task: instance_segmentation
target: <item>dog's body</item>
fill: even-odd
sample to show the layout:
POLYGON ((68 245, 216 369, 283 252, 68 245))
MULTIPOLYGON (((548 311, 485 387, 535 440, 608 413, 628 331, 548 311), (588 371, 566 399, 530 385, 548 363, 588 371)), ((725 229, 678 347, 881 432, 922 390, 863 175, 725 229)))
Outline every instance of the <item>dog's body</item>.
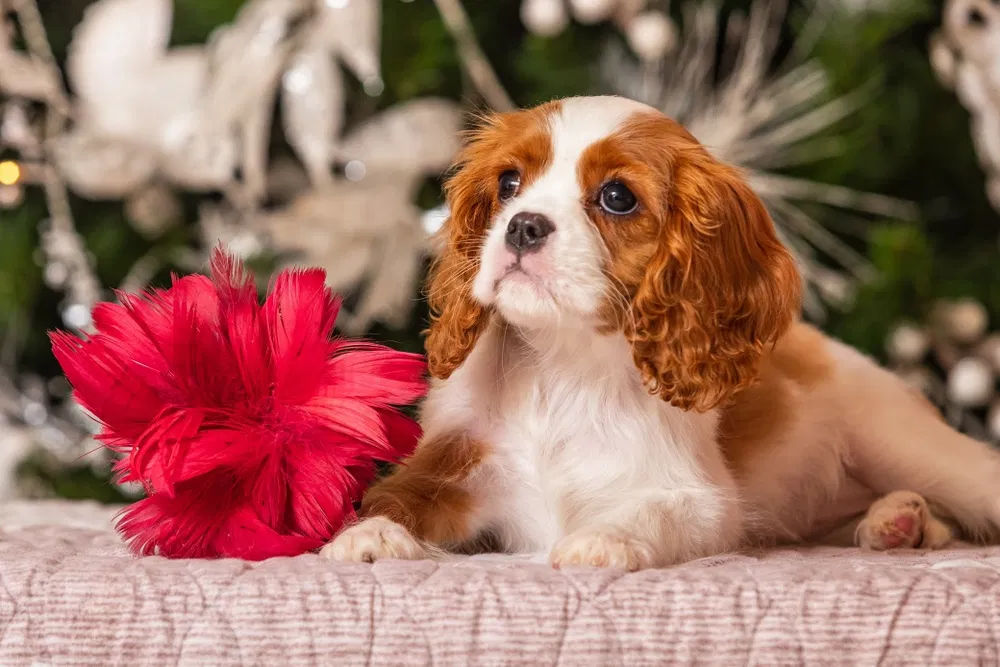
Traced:
POLYGON ((349 560, 424 556, 428 546, 470 549, 483 540, 507 552, 549 552, 554 565, 662 566, 747 545, 816 539, 850 526, 858 543, 875 548, 944 545, 952 534, 924 502, 977 537, 994 535, 1000 522, 1000 458, 985 445, 952 431, 922 397, 862 355, 795 320, 798 292, 795 270, 762 207, 732 171, 714 162, 682 129, 646 107, 618 98, 577 98, 501 118, 475 136, 450 187, 449 246, 431 282, 431 300, 437 314, 427 346, 435 379, 422 411, 424 438, 412 458, 368 493, 362 510, 367 519, 341 533, 323 554, 349 560))

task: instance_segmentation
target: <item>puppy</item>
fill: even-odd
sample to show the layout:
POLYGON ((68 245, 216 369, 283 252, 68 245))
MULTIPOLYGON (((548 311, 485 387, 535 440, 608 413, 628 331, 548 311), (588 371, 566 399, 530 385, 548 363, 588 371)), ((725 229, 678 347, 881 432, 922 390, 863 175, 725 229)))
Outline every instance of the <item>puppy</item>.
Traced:
POLYGON ((341 532, 321 553, 341 561, 423 557, 433 548, 548 553, 553 566, 608 566, 632 570, 673 564, 749 545, 798 542, 852 529, 857 544, 877 549, 944 546, 953 536, 945 517, 975 537, 993 537, 1000 522, 1000 457, 985 445, 951 430, 923 398, 861 354, 798 321, 801 278, 761 202, 735 170, 717 161, 681 126, 650 107, 618 97, 583 97, 548 103, 534 109, 493 116, 471 135, 447 188, 452 216, 446 226, 447 246, 431 273, 429 295, 433 317, 426 345, 434 382, 422 410, 423 439, 412 457, 369 491, 362 505, 363 520, 341 532))

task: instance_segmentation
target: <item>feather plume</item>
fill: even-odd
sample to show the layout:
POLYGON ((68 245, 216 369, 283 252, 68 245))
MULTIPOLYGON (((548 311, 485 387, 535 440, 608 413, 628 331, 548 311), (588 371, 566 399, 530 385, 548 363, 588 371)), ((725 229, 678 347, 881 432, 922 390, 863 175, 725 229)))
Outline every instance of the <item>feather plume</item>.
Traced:
POLYGON ((321 270, 285 271, 278 276, 261 306, 253 279, 240 262, 216 249, 211 262, 211 279, 201 276, 175 277, 171 288, 139 295, 119 294, 120 304, 100 303, 93 314, 97 333, 82 339, 62 331, 51 334, 53 350, 82 405, 101 423, 100 442, 124 456, 116 467, 120 480, 142 482, 148 496, 122 511, 117 526, 135 553, 182 557, 235 557, 254 560, 318 549, 346 521, 354 519, 354 504, 375 475, 375 460, 395 462, 411 453, 420 434, 418 425, 395 408, 416 401, 425 391, 423 358, 371 343, 330 337, 341 303, 327 287, 321 270))

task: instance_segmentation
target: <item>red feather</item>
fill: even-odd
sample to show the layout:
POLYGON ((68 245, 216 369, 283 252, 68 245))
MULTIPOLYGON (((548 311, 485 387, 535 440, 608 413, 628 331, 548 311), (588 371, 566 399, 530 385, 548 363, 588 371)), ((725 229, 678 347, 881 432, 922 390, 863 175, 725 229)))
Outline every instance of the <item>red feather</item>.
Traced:
POLYGON ((375 460, 395 462, 411 453, 420 434, 419 426, 394 408, 417 400, 425 392, 423 357, 368 343, 330 337, 341 302, 326 287, 322 270, 286 271, 277 277, 263 305, 259 303, 253 279, 238 261, 216 249, 212 259, 212 280, 202 276, 175 278, 171 287, 141 295, 119 294, 121 304, 101 303, 93 311, 97 332, 84 340, 60 331, 51 335, 54 353, 73 387, 76 398, 102 425, 99 441, 125 456, 115 467, 121 481, 141 481, 149 493, 121 513, 117 526, 135 553, 182 557, 236 557, 255 560, 314 550, 329 540, 344 522, 354 518, 354 505, 375 475, 375 460))

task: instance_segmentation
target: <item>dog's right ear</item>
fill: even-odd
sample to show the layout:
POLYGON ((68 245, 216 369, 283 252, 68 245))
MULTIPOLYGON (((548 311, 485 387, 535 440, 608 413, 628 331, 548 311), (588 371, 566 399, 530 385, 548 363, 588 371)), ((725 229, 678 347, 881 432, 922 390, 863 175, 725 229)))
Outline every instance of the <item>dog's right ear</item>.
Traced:
MULTIPOLYGON (((432 376, 443 379, 448 377, 467 357, 490 319, 488 309, 476 301, 471 294, 471 286, 478 268, 478 259, 475 252, 464 251, 468 244, 478 249, 478 244, 450 232, 446 248, 433 264, 428 285, 428 297, 431 313, 431 320, 425 343, 429 370, 432 376)), ((454 226, 456 212, 453 208, 452 217, 447 225, 454 226)))
POLYGON ((480 117, 475 128, 469 132, 445 188, 451 214, 443 229, 445 248, 432 267, 428 288, 428 298, 431 311, 431 321, 426 342, 429 370, 434 377, 447 378, 466 358, 491 319, 492 309, 479 303, 472 295, 472 286, 480 266, 480 252, 491 221, 500 208, 499 176, 515 166, 527 175, 542 168, 551 155, 551 142, 549 134, 549 117, 560 108, 560 102, 554 101, 526 110, 490 114, 480 117))
POLYGON ((425 342, 430 374, 437 378, 446 379, 465 360, 489 321, 490 309, 476 301, 472 294, 472 285, 480 265, 480 249, 497 201, 495 177, 489 156, 502 115, 486 117, 479 126, 469 134, 465 146, 457 158, 452 174, 445 187, 450 214, 441 232, 444 236, 444 248, 431 267, 427 291, 431 319, 425 342))

